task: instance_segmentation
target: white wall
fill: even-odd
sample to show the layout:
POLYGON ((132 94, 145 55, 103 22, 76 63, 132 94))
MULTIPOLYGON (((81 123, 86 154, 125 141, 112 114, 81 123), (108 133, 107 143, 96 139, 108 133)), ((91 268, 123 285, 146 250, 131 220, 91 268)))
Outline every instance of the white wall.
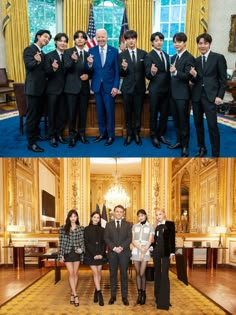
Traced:
MULTIPOLYGON (((236 14, 236 0, 209 0, 209 32, 213 38, 212 48, 215 52, 219 52, 225 55, 227 62, 229 68, 235 69, 236 53, 232 53, 228 52, 229 35, 230 25, 230 17, 232 14, 236 14)), ((1 31, 0 33, 0 67, 6 67, 5 48, 5 41, 1 31)), ((61 4, 58 10, 59 10, 58 14, 61 16, 62 15, 61 10, 61 4)), ((62 25, 60 25, 58 31, 61 31, 62 25)))
POLYGON ((227 61, 227 65, 229 69, 236 69, 236 52, 229 52, 228 50, 229 38, 229 34, 231 22, 231 15, 236 14, 236 0, 209 0, 209 26, 208 31, 211 35, 213 39, 212 45, 211 47, 213 51, 221 53, 224 55, 227 61))

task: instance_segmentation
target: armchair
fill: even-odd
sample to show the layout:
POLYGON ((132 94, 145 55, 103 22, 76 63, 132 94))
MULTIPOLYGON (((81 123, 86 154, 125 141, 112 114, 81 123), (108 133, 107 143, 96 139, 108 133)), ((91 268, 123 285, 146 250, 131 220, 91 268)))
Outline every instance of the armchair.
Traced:
POLYGON ((14 82, 13 80, 9 80, 7 76, 7 73, 5 68, 0 68, 0 94, 6 95, 6 102, 9 102, 9 94, 13 93, 14 91, 13 87, 10 87, 9 84, 10 82, 14 82))

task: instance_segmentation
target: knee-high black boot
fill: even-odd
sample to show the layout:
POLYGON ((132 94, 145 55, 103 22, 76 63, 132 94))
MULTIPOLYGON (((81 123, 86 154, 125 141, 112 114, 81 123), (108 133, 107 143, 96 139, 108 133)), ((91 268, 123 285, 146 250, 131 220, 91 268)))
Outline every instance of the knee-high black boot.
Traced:
POLYGON ((142 292, 142 290, 140 289, 138 289, 138 293, 137 304, 141 304, 142 292))
POLYGON ((141 301, 141 303, 139 304, 144 305, 146 301, 146 291, 144 290, 142 290, 141 301))

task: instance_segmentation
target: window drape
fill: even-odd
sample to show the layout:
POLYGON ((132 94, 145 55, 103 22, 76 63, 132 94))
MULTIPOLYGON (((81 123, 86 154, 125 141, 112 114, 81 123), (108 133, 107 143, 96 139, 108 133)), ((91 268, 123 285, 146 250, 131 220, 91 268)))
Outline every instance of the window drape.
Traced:
POLYGON ((22 0, 21 1, 15 0, 2 0, 3 20, 3 34, 5 38, 6 50, 6 58, 8 75, 9 79, 12 79, 16 82, 23 82, 25 79, 25 69, 23 59, 23 49, 29 45, 29 33, 28 10, 28 0, 22 0))
POLYGON ((208 26, 208 0, 187 0, 186 13, 185 31, 187 36, 188 36, 187 47, 188 51, 195 57, 199 55, 199 54, 196 42, 196 37, 201 34, 205 32, 207 32, 208 26))

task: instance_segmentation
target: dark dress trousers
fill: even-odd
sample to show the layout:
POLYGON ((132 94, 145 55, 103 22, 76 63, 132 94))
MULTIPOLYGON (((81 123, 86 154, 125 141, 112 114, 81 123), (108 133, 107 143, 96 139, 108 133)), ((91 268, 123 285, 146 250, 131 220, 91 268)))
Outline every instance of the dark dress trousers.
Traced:
POLYGON ((157 307, 161 309, 169 310, 170 300, 170 289, 169 274, 170 254, 175 252, 175 227, 174 222, 170 221, 166 221, 165 224, 161 224, 157 226, 155 230, 154 243, 154 249, 153 254, 155 277, 155 284, 154 291, 157 307))
POLYGON ((78 61, 74 61, 71 57, 74 51, 78 52, 75 47, 66 50, 64 54, 64 66, 66 70, 66 78, 64 91, 66 95, 67 104, 68 108, 69 120, 69 133, 71 138, 75 138, 77 130, 80 136, 85 136, 88 102, 90 93, 90 89, 89 80, 83 81, 79 78, 82 74, 86 74, 90 75, 91 71, 87 65, 87 61, 88 53, 85 51, 83 51, 83 58, 78 57, 78 61), (78 114, 78 127, 76 126, 77 116, 78 114))
POLYGON ((114 108, 115 104, 115 98, 111 94, 112 88, 119 88, 119 78, 118 55, 118 50, 110 45, 107 46, 107 51, 106 55, 105 64, 102 66, 99 49, 98 45, 89 50, 89 54, 93 55, 94 62, 92 68, 93 74, 92 72, 91 89, 95 95, 97 116, 100 136, 107 136, 110 138, 115 138, 115 112, 114 108))
POLYGON ((26 127, 27 136, 29 145, 31 145, 35 143, 40 132, 39 128, 40 120, 44 110, 45 95, 46 83, 46 75, 44 69, 45 55, 41 50, 41 58, 42 60, 39 64, 34 58, 37 52, 40 52, 39 48, 34 44, 26 47, 23 53, 23 57, 26 70, 25 89, 26 98, 27 102, 26 127))
POLYGON ((171 76, 171 111, 174 121, 176 132, 176 142, 181 144, 183 148, 184 147, 188 148, 189 144, 189 109, 190 91, 190 87, 189 82, 192 77, 190 73, 190 68, 195 66, 195 60, 193 56, 186 50, 176 62, 177 55, 172 56, 171 60, 171 64, 175 64, 177 74, 171 76))
POLYGON ((84 233, 85 249, 84 264, 89 265, 101 265, 105 263, 106 261, 106 251, 105 253, 106 246, 104 238, 104 228, 100 226, 96 225, 90 225, 86 227, 85 228, 84 233), (94 255, 95 257, 97 255, 102 255, 103 259, 94 259, 94 255))
POLYGON ((45 71, 47 75, 48 80, 47 81, 46 92, 47 96, 48 116, 48 133, 50 138, 55 138, 62 135, 65 125, 67 117, 67 107, 65 103, 64 91, 65 79, 65 72, 63 59, 63 55, 60 57, 56 49, 45 56, 45 71), (55 59, 60 67, 55 71, 53 70, 52 65, 55 59))
POLYGON ((127 136, 139 135, 141 127, 141 119, 146 88, 145 79, 145 73, 144 60, 147 53, 143 50, 137 49, 136 53, 137 57, 135 62, 132 61, 130 54, 128 49, 127 49, 119 54, 120 76, 124 78, 121 86, 121 90, 123 99, 124 106, 125 120, 127 132, 127 136), (128 64, 128 66, 126 70, 123 69, 121 65, 123 59, 125 59, 128 64), (132 124, 132 117, 134 114, 134 124, 132 124))
POLYGON ((110 274, 111 294, 112 297, 116 297, 117 280, 117 276, 118 266, 120 266, 121 288, 121 292, 122 298, 127 298, 128 292, 128 267, 130 259, 131 254, 130 245, 132 241, 132 236, 131 227, 130 223, 126 222, 127 221, 122 220, 119 230, 116 227, 115 221, 111 221, 106 225, 105 232, 105 241, 108 246, 108 257, 110 274), (119 247, 120 245, 124 250, 119 254, 113 251, 114 247, 119 247))
POLYGON ((195 125, 197 134, 198 146, 205 148, 204 125, 203 114, 205 113, 208 125, 209 132, 211 145, 212 149, 212 155, 217 158, 220 154, 220 138, 219 131, 217 123, 217 117, 216 106, 214 102, 216 97, 223 99, 226 88, 227 74, 227 66, 226 61, 224 56, 218 53, 210 52, 209 54, 203 70, 202 65, 202 59, 200 55, 196 60, 195 68, 197 72, 197 77, 192 79, 193 85, 192 91, 193 111, 195 125))
POLYGON ((162 53, 165 55, 166 63, 166 68, 164 63, 161 59, 156 51, 152 49, 152 51, 148 53, 145 59, 145 71, 147 79, 150 80, 148 88, 149 92, 150 106, 150 136, 159 138, 165 134, 167 127, 167 123, 169 111, 169 101, 170 71, 169 73, 170 66, 169 59, 169 55, 164 52, 162 53), (152 64, 156 64, 155 65, 158 69, 157 73, 153 76, 151 73, 152 64), (158 112, 159 114, 159 125, 158 122, 158 112))

